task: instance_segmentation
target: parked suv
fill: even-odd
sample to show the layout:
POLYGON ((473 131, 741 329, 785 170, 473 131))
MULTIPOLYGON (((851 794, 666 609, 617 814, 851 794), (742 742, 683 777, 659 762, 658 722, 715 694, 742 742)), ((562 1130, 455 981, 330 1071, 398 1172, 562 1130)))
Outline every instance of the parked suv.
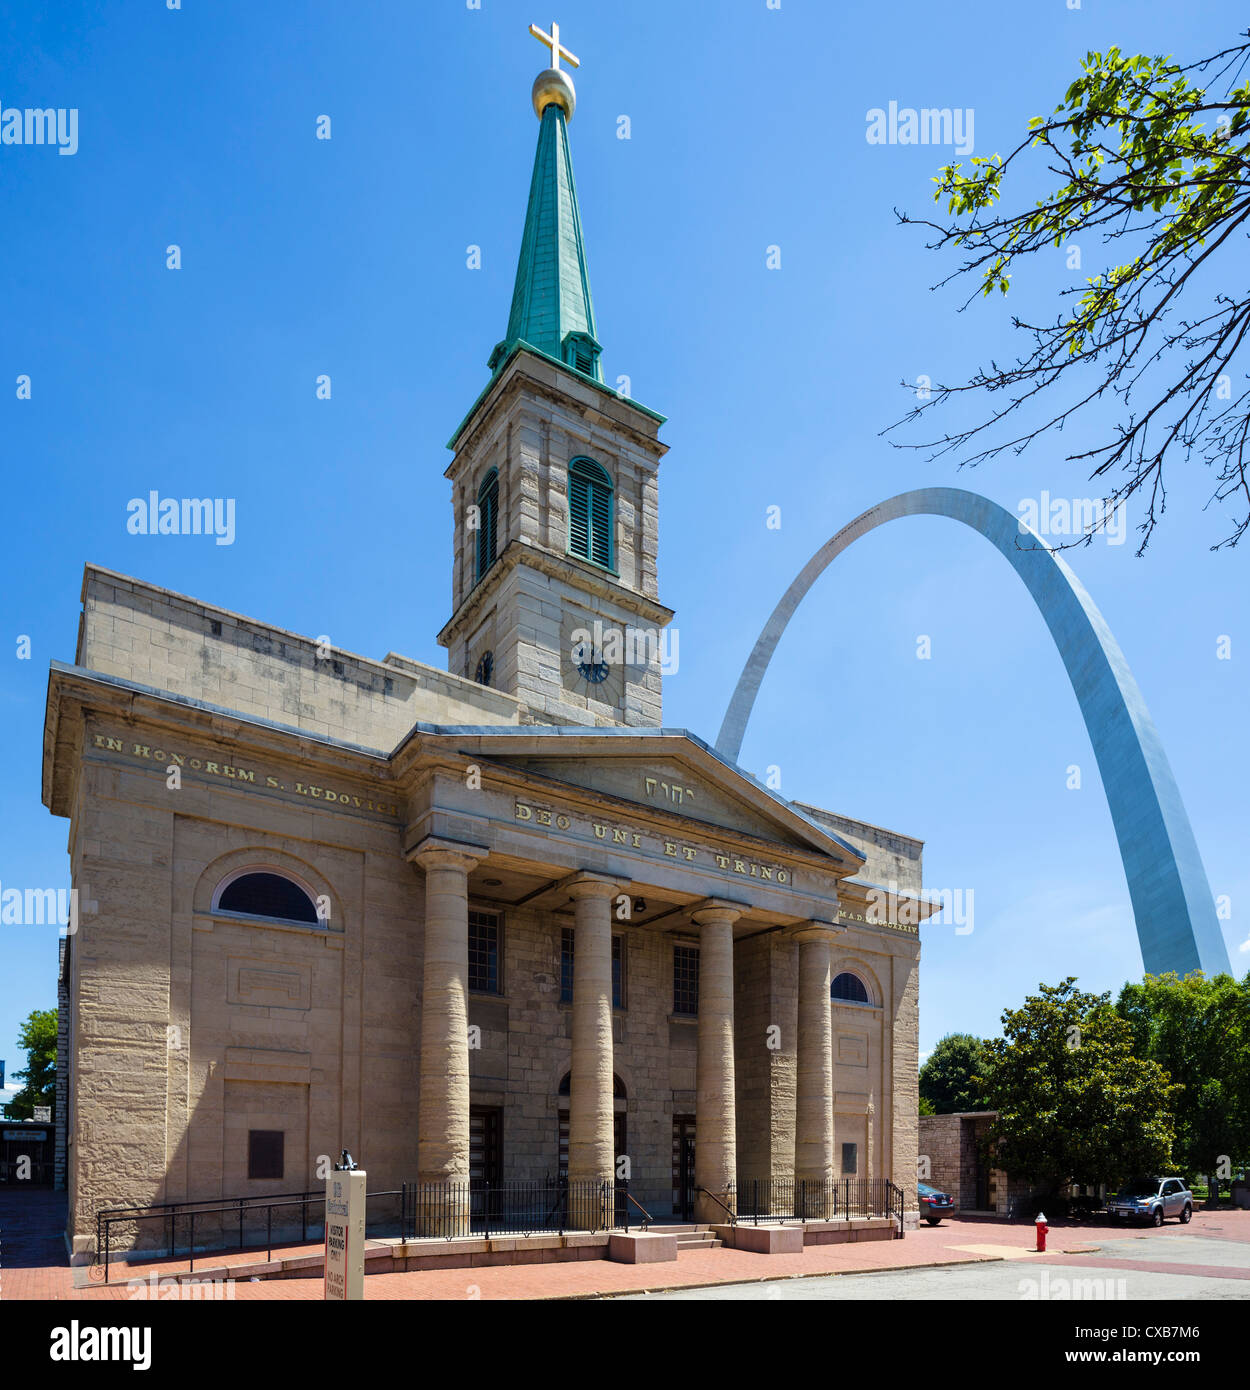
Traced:
POLYGON ((1178 1177, 1143 1179, 1129 1184, 1108 1201, 1107 1210, 1113 1221, 1122 1219, 1148 1221, 1155 1226, 1161 1226, 1165 1218, 1175 1216, 1184 1224, 1190 1221, 1193 1208, 1193 1197, 1185 1182, 1178 1177))

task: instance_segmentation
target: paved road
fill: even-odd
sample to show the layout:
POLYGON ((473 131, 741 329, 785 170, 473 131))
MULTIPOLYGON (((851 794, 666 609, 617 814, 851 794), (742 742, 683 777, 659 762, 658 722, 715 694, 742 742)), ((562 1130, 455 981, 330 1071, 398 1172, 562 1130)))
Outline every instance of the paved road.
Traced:
POLYGON ((1250 1300, 1250 1242, 1176 1234, 1166 1242, 1132 1237, 1097 1241, 1097 1254, 1010 1258, 965 1265, 791 1279, 626 1296, 633 1300, 865 1301, 947 1299, 971 1301, 997 1300, 1102 1301, 1250 1300))

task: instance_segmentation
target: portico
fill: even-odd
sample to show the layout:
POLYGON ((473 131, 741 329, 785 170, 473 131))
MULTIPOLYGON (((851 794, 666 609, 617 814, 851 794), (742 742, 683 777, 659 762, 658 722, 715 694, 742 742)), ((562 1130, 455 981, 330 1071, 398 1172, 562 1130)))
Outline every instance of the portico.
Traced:
MULTIPOLYGON (((696 739, 659 730, 621 741, 585 731, 466 730, 418 736, 396 754, 396 775, 408 785, 407 858, 424 873, 425 913, 439 927, 423 970, 420 1181, 446 1181, 464 1192, 475 1177, 468 1138, 477 1094, 489 1100, 491 1070, 514 1070, 515 1049, 484 1057, 471 1003, 489 1016, 492 1005, 469 985, 470 915, 485 908, 515 933, 534 916, 560 926, 573 984, 552 1046, 568 1078, 567 1175, 572 1183, 628 1184, 663 1205, 657 1155, 618 1150, 620 1075, 635 1075, 632 1020, 620 996, 624 966, 681 939, 697 956, 697 1010, 688 1027, 670 1016, 667 1030, 687 1068, 694 1123, 693 1220, 719 1222, 735 1209, 741 1125, 747 1154, 760 1153, 763 1126, 773 1158, 749 1178, 798 1180, 813 1220, 825 1216, 836 1179, 834 1019, 831 985, 835 948, 852 930, 839 914, 863 917, 866 889, 853 878, 867 857, 850 843, 718 762, 696 739), (795 961, 792 985, 762 1037, 735 1032, 735 985, 764 950, 795 961), (793 1100, 784 1100, 769 1078, 775 1056, 793 1058, 793 1100), (748 943, 746 965, 736 959, 741 943, 748 943)), ((876 947, 911 959, 917 938, 895 925, 878 929, 876 947)), ((549 1151, 536 1162, 502 1162, 494 1172, 520 1180, 554 1170, 556 1155, 549 1151)), ((533 1126, 523 1107, 514 1121, 503 1105, 499 1146, 511 1159, 517 1125, 525 1142, 533 1126)), ((674 1085, 668 1107, 675 1118, 686 1104, 674 1085)), ((877 1145, 877 1162, 892 1160, 889 1142, 877 1145)), ((496 975, 502 996, 512 999, 512 982, 496 975)), ((858 1160, 872 1169, 871 1137, 858 1160)), ((641 1108, 633 1086, 624 1110, 641 1108)))

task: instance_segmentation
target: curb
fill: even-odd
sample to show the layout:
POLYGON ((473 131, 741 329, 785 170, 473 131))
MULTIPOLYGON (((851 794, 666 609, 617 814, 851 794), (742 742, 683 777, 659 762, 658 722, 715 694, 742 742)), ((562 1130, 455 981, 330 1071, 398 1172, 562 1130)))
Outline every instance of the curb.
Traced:
POLYGON ((608 1300, 641 1294, 661 1294, 698 1289, 867 1274, 886 1275, 922 1269, 948 1268, 974 1264, 1004 1262, 1003 1256, 974 1256, 967 1259, 929 1262, 921 1264, 883 1268, 850 1269, 765 1275, 640 1288, 545 1296, 530 1301, 553 1301, 608 1300))

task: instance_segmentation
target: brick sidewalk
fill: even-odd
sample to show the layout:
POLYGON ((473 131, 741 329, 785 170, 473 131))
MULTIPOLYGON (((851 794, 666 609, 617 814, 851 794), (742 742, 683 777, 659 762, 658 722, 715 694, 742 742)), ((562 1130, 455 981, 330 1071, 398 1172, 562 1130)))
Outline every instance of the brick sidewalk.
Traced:
MULTIPOLYGON (((806 1276, 880 1271, 1013 1258, 1028 1260, 1034 1232, 1029 1223, 953 1219, 909 1233, 904 1240, 806 1247, 801 1254, 768 1256, 728 1249, 689 1251, 674 1263, 646 1266, 621 1265, 604 1260, 371 1275, 366 1278, 366 1300, 516 1300, 586 1298, 621 1293, 806 1276)), ((0 1195, 0 1296, 6 1299, 129 1300, 133 1293, 125 1281, 161 1269, 186 1269, 186 1260, 119 1269, 117 1285, 75 1287, 75 1273, 68 1266, 60 1233, 64 1209, 64 1194, 31 1192, 0 1195)), ((1250 1243, 1250 1211, 1199 1212, 1188 1227, 1174 1223, 1148 1231, 1105 1224, 1051 1228, 1046 1262, 1079 1265, 1083 1257, 1069 1252, 1136 1235, 1144 1236, 1140 1259, 1123 1260, 1125 1269, 1149 1267, 1150 1242, 1167 1242, 1181 1234, 1250 1243)), ((232 1285, 235 1300, 319 1301, 323 1282, 318 1278, 241 1281, 232 1285)), ((255 1254, 204 1255, 204 1266, 254 1262, 255 1254)), ((1170 1269, 1247 1277, 1226 1267, 1167 1265, 1170 1269)))

